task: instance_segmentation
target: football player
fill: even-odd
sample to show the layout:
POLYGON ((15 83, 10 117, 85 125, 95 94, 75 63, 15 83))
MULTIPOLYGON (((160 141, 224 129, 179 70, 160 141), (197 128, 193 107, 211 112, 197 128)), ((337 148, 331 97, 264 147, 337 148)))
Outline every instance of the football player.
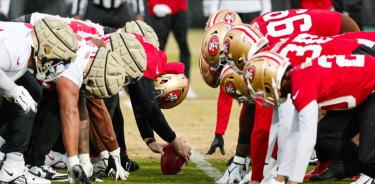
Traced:
MULTIPOLYGON (((348 17, 335 12, 316 10, 287 10, 289 11, 275 12, 271 12, 263 15, 254 20, 252 26, 240 25, 228 32, 226 36, 225 42, 227 49, 225 53, 229 62, 237 72, 241 73, 245 62, 247 58, 257 52, 263 47, 269 44, 276 43, 282 38, 286 38, 292 34, 303 32, 326 36, 332 35, 336 35, 342 32, 353 31, 359 30, 355 23, 348 17), (334 29, 329 30, 319 22, 329 21, 334 29), (240 41, 242 39, 247 39, 244 42, 240 41), (267 36, 265 37, 261 34, 263 33, 267 36)), ((255 122, 251 141, 253 166, 252 179, 254 181, 261 181, 264 162, 268 146, 263 144, 264 140, 268 140, 268 132, 270 129, 271 118, 262 118, 263 123, 259 123, 255 122)), ((263 117, 272 117, 272 108, 266 108, 256 105, 256 114, 263 114, 263 117)), ((255 121, 260 120, 260 118, 255 118, 255 121)))
MULTIPOLYGON (((177 137, 175 133, 168 124, 162 112, 156 99, 155 93, 154 80, 158 78, 162 74, 168 72, 167 58, 163 50, 161 51, 150 42, 142 36, 137 34, 131 34, 121 32, 123 33, 111 33, 109 40, 108 47, 120 54, 124 54, 123 50, 140 47, 145 50, 147 57, 147 67, 143 74, 139 76, 138 80, 134 80, 127 86, 138 128, 144 141, 153 152, 159 153, 163 153, 162 149, 163 149, 165 145, 156 142, 153 131, 155 131, 162 139, 171 144, 178 154, 183 157, 187 161, 190 157, 190 151, 191 149, 184 139, 177 137), (137 44, 129 45, 124 41, 131 38, 135 38, 139 41, 137 44)), ((177 70, 177 74, 183 72, 183 65, 176 64, 177 66, 170 68, 173 70, 177 70)), ((185 96, 187 94, 181 94, 181 96, 185 96)), ((187 93, 187 91, 182 91, 183 93, 187 93)))
MULTIPOLYGON (((308 60, 304 63, 292 68, 287 61, 278 55, 270 53, 261 53, 253 57, 249 63, 249 67, 254 69, 251 85, 257 97, 267 103, 279 104, 290 92, 292 101, 296 109, 296 113, 292 117, 294 133, 292 133, 287 144, 288 148, 297 151, 293 157, 292 175, 289 178, 289 183, 293 183, 302 182, 303 176, 307 167, 308 157, 314 146, 317 132, 318 112, 319 108, 330 110, 349 109, 355 108, 352 118, 352 123, 357 123, 355 127, 360 127, 356 130, 361 134, 358 153, 358 157, 363 174, 357 182, 362 183, 369 181, 373 181, 375 174, 374 166, 371 161, 374 159, 372 141, 371 129, 374 123, 371 117, 373 101, 372 92, 374 88, 374 84, 371 79, 374 68, 373 63, 374 58, 364 52, 362 48, 367 46, 361 46, 360 48, 363 55, 324 55, 317 58, 308 60), (274 85, 269 85, 271 81, 274 81, 274 85), (258 81, 262 78, 264 82, 258 81), (298 125, 299 129, 294 127, 298 125), (366 181, 362 181, 365 177, 366 181)), ((292 65, 294 60, 289 59, 292 65)), ((282 117, 280 121, 286 121, 282 117)))

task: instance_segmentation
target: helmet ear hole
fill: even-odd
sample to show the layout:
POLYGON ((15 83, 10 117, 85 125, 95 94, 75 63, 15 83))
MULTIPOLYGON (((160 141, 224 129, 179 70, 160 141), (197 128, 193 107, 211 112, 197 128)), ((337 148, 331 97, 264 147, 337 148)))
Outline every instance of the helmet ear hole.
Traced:
POLYGON ((271 89, 267 84, 265 87, 265 92, 268 94, 270 94, 272 90, 271 89))
POLYGON ((94 86, 94 81, 92 80, 88 80, 87 85, 90 86, 94 86))

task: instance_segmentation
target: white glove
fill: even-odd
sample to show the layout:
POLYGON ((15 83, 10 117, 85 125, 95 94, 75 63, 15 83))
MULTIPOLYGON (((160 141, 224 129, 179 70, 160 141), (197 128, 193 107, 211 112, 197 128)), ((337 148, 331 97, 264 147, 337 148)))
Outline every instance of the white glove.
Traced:
POLYGON ((116 180, 120 179, 123 180, 127 180, 128 176, 129 176, 129 172, 125 171, 121 164, 120 154, 120 150, 119 148, 114 151, 110 152, 110 156, 108 162, 108 167, 111 167, 109 171, 108 170, 108 175, 114 177, 115 177, 116 180), (111 160, 112 158, 113 160, 111 160), (113 162, 114 161, 114 164, 113 162), (111 162, 113 163, 110 163, 111 162))
POLYGON ((154 12, 156 16, 160 17, 164 17, 169 14, 173 12, 172 11, 169 6, 168 6, 164 4, 158 4, 153 7, 153 12, 154 12))
POLYGON ((250 183, 250 179, 252 174, 251 170, 248 174, 246 174, 240 182, 239 184, 249 184, 250 183))
POLYGON ((4 94, 4 96, 8 101, 13 102, 22 109, 24 113, 28 113, 31 109, 34 112, 38 111, 37 110, 37 104, 26 89, 22 86, 17 86, 8 94, 4 94))
POLYGON ((246 158, 237 156, 235 156, 232 163, 231 164, 227 169, 221 179, 215 183, 222 184, 226 184, 239 183, 242 179, 247 173, 248 166, 247 166, 246 162, 246 158))

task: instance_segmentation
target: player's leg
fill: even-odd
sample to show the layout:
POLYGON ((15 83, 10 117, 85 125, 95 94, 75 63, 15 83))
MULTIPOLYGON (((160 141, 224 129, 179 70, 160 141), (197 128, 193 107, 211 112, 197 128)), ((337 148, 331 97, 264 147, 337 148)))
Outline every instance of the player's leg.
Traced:
POLYGON ((191 55, 188 42, 187 40, 188 22, 187 12, 186 11, 182 11, 173 15, 172 26, 172 30, 175 38, 178 44, 180 52, 180 62, 184 63, 185 67, 185 71, 184 73, 189 79, 190 77, 190 67, 191 55))
POLYGON ((166 45, 169 34, 171 27, 172 16, 170 15, 166 15, 168 16, 162 17, 152 16, 148 17, 148 22, 147 22, 154 30, 158 37, 159 41, 159 49, 161 50, 165 50, 166 45))
MULTIPOLYGON (((1 150, 5 155, 0 173, 0 181, 4 182, 8 182, 16 180, 26 182, 31 182, 31 180, 35 180, 41 183, 50 183, 50 181, 35 177, 29 175, 28 170, 25 166, 25 163, 23 154, 28 148, 29 140, 31 136, 33 123, 36 113, 32 111, 25 113, 21 113, 14 103, 11 103, 5 100, 3 100, 1 107, 0 116, 4 116, 4 123, 6 123, 6 131, 8 136, 6 138, 6 143, 2 146, 1 150)), ((16 84, 24 87, 30 94, 37 103, 40 101, 42 92, 40 86, 33 76, 27 71, 23 76, 16 81, 16 84)))
POLYGON ((375 182, 374 180, 375 176, 375 141, 374 143, 375 137, 374 133, 375 131, 375 121, 374 117, 375 109, 375 94, 371 94, 367 99, 363 105, 362 116, 361 114, 360 121, 360 134, 359 151, 358 158, 361 165, 361 170, 363 174, 368 176, 372 178, 372 182, 369 183, 371 183, 375 182))
POLYGON ((56 180, 60 181, 68 179, 68 175, 54 171, 50 166, 45 165, 45 157, 50 151, 56 142, 61 133, 60 116, 59 111, 57 91, 49 91, 45 90, 43 93, 43 97, 41 102, 39 103, 37 115, 34 121, 35 124, 33 130, 33 134, 31 138, 29 147, 28 151, 26 155, 26 164, 29 165, 29 171, 34 174, 49 180, 56 180))
POLYGON ((333 159, 332 165, 322 173, 312 176, 310 180, 338 180, 355 175, 359 170, 358 166, 359 166, 357 158, 358 148, 356 144, 352 142, 351 138, 357 134, 358 130, 357 122, 355 118, 355 110, 349 110, 345 111, 327 111, 326 116, 319 122, 318 127, 318 131, 317 142, 315 147, 320 162, 323 164, 333 159))

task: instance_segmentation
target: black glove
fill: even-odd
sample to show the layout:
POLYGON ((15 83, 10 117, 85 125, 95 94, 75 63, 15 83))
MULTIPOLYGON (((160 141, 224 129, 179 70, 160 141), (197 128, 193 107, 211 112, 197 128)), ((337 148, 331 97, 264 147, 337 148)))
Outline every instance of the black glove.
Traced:
POLYGON ((212 143, 210 148, 207 153, 207 155, 211 155, 215 152, 217 147, 220 148, 221 154, 224 155, 225 155, 224 144, 223 136, 218 134, 215 134, 215 137, 212 143))

